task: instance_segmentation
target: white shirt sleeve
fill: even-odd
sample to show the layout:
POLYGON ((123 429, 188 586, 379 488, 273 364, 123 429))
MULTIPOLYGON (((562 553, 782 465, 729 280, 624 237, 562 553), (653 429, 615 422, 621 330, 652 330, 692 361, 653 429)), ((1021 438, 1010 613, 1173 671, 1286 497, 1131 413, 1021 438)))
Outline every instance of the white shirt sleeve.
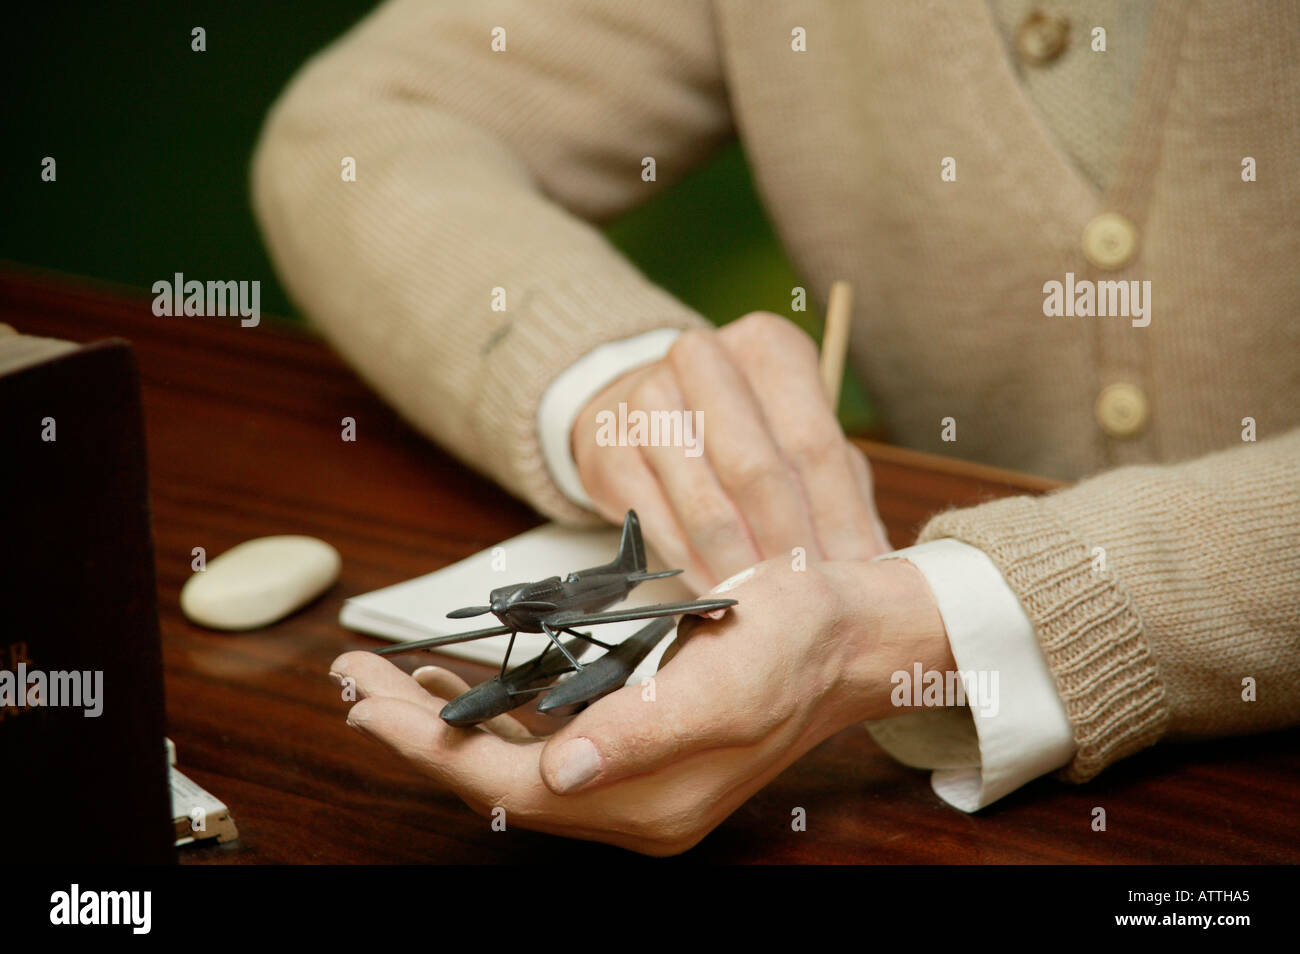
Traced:
POLYGON ((659 329, 597 347, 565 370, 547 388, 539 405, 537 419, 541 450, 552 477, 559 489, 576 504, 594 510, 594 505, 583 487, 572 455, 571 442, 572 429, 582 409, 602 389, 626 372, 664 357, 680 333, 678 329, 659 329))
POLYGON ((948 634, 952 652, 965 685, 984 689, 983 698, 968 690, 969 709, 928 710, 869 723, 868 728, 887 753, 912 766, 932 769, 932 788, 942 799, 962 811, 975 812, 1037 777, 1066 765, 1075 752, 1070 723, 1028 617, 999 571, 983 551, 954 539, 939 539, 893 552, 877 559, 906 559, 918 568, 929 583, 948 634))

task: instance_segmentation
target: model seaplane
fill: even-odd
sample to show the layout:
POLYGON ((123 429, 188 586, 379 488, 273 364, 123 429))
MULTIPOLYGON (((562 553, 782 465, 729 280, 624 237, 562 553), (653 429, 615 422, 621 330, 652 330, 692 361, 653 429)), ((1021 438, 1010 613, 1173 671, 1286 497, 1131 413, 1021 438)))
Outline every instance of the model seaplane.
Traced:
POLYGON ((648 572, 640 525, 635 511, 626 512, 618 556, 611 563, 537 581, 498 587, 491 591, 488 605, 464 607, 447 614, 450 619, 465 619, 492 613, 500 625, 463 633, 400 643, 377 651, 380 656, 440 647, 509 633, 510 640, 498 675, 448 702, 439 715, 444 721, 457 726, 470 726, 520 706, 541 692, 549 692, 537 707, 540 712, 559 712, 590 702, 624 685, 634 669, 675 626, 675 617, 685 614, 716 614, 737 603, 735 599, 715 598, 613 610, 606 609, 626 598, 639 583, 679 575, 682 569, 648 572), (644 619, 653 621, 617 645, 606 643, 576 628, 644 619), (544 634, 549 642, 538 657, 511 670, 507 669, 518 633, 544 634), (607 652, 586 665, 580 659, 593 645, 607 652), (574 674, 557 685, 551 685, 566 673, 574 674), (572 638, 562 642, 561 633, 572 638))

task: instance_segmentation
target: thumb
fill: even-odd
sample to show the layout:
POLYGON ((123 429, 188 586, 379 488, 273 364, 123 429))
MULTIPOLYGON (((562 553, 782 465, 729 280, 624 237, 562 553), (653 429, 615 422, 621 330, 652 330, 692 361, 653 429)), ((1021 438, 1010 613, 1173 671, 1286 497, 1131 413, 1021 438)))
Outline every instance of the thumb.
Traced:
POLYGON ((725 715, 719 711, 717 679, 711 689, 696 667, 683 666, 680 660, 641 683, 630 685, 595 702, 548 740, 540 758, 540 772, 545 783, 555 794, 566 795, 657 770, 697 751, 729 744, 725 715))

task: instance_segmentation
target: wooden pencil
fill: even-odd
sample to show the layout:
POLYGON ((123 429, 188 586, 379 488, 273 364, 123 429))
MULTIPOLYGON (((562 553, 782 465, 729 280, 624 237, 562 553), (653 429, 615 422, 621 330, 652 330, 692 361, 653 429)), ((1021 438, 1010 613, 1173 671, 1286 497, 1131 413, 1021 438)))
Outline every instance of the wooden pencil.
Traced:
POLYGON ((833 283, 829 296, 820 356, 820 370, 826 394, 833 411, 838 408, 841 385, 849 340, 853 294, 851 285, 846 281, 839 280, 833 283))

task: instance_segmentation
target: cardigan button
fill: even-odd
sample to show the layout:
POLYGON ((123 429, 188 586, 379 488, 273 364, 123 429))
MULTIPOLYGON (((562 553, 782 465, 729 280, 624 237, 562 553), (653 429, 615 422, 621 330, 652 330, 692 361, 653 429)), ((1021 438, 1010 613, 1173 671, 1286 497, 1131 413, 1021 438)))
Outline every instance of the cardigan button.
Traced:
POLYGON ((1117 212, 1104 212, 1092 219, 1084 228, 1081 240, 1082 250, 1088 261, 1098 268, 1109 270, 1117 270, 1128 264, 1136 254, 1138 243, 1138 229, 1129 219, 1117 212))
POLYGON ((1149 419, 1149 404, 1143 391, 1135 385, 1124 383, 1114 383, 1101 390, 1096 402, 1095 411, 1097 421, 1104 433, 1114 439, 1128 439, 1137 436, 1145 427, 1149 419))
POLYGON ((1033 65, 1043 65, 1057 58, 1066 48, 1069 31, 1069 21, 1064 16, 1047 14, 1040 10, 1035 10, 1025 17, 1016 30, 1015 47, 1022 60, 1033 65))

